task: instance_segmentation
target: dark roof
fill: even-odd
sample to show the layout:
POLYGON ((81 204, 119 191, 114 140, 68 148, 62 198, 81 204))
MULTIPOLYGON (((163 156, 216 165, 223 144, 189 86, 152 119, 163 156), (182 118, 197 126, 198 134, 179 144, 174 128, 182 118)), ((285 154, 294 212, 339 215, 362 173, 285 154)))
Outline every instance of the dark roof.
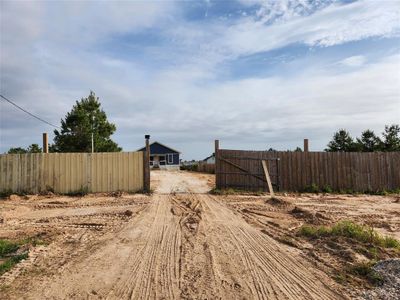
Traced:
POLYGON ((213 154, 209 156, 202 160, 205 161, 210 158, 215 157, 215 153, 213 153, 213 154))
MULTIPOLYGON (((180 154, 181 152, 174 149, 161 143, 157 141, 153 141, 155 142, 150 143, 150 146, 154 144, 158 144, 163 147, 167 148, 173 151, 174 152, 176 152, 180 154)), ((137 150, 138 151, 144 151, 145 149, 145 147, 143 147, 137 150)))

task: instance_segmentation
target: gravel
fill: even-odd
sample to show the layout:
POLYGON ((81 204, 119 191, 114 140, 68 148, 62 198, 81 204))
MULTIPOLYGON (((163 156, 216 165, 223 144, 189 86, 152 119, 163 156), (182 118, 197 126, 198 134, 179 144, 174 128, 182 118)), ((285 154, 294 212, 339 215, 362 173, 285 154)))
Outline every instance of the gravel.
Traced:
POLYGON ((383 284, 380 286, 371 290, 364 292, 363 298, 367 300, 377 299, 388 300, 396 300, 400 299, 400 259, 389 259, 378 262, 373 268, 376 272, 382 276, 383 280, 383 284))

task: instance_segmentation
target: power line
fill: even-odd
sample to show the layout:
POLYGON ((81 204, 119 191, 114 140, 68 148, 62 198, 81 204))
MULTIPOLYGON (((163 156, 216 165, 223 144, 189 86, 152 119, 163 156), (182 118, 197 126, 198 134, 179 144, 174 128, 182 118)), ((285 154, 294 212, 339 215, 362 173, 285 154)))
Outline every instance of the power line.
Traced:
POLYGON ((2 95, 0 95, 1 98, 13 105, 24 112, 37 119, 47 124, 56 128, 62 129, 58 126, 54 125, 43 119, 33 114, 19 106, 12 101, 8 99, 2 95))

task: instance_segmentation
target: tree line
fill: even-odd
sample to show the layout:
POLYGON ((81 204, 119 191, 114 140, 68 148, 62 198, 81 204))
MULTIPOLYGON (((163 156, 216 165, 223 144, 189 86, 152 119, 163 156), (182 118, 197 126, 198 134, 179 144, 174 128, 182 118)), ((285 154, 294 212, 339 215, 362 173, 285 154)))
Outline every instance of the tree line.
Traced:
POLYGON ((360 137, 353 139, 348 131, 341 129, 334 133, 332 140, 329 142, 325 151, 332 152, 377 152, 375 151, 387 152, 400 151, 400 125, 396 124, 386 125, 383 132, 381 136, 377 136, 373 131, 368 129, 362 132, 360 137))

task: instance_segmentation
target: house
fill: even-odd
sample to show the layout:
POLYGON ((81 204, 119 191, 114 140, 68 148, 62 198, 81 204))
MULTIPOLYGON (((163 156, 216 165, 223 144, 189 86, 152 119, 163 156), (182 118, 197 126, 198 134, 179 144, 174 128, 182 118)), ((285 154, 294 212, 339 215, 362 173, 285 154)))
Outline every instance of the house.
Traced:
POLYGON ((215 153, 213 153, 213 154, 204 159, 203 158, 203 162, 205 162, 207 164, 215 164, 215 153))
MULTIPOLYGON (((179 170, 180 166, 180 157, 179 159, 180 152, 156 141, 150 144, 150 167, 154 169, 158 168, 162 169, 173 170, 179 170)), ((145 151, 145 147, 142 148, 137 151, 145 151)))

